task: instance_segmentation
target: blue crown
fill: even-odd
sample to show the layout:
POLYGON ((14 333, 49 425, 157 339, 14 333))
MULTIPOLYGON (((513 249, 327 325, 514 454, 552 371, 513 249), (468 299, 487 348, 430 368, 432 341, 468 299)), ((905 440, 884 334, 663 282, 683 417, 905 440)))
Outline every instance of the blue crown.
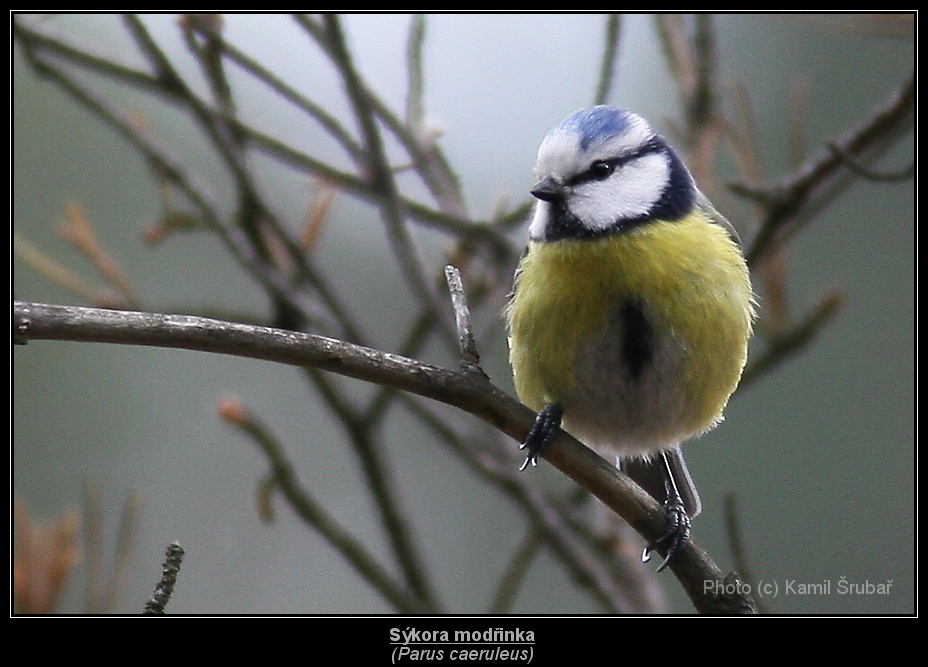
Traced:
POLYGON ((603 105, 579 110, 569 115, 551 131, 551 134, 567 131, 576 133, 579 138, 579 144, 582 150, 586 150, 591 146, 604 140, 622 133, 627 130, 637 116, 624 109, 603 105))

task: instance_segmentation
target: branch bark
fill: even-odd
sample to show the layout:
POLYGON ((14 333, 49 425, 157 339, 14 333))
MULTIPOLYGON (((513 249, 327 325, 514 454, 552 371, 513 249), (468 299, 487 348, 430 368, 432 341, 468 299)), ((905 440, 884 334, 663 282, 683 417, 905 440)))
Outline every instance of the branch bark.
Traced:
MULTIPOLYGON (((23 344, 33 340, 62 340, 186 349, 257 359, 301 367, 311 367, 420 395, 458 408, 481 419, 518 441, 522 439, 534 420, 534 413, 477 373, 426 364, 413 359, 322 336, 193 316, 113 310, 14 301, 12 322, 13 342, 23 344)), ((562 432, 545 452, 543 458, 613 509, 650 543, 664 534, 665 515, 655 501, 617 469, 570 436, 562 432)), ((746 585, 733 573, 726 576, 703 550, 691 541, 669 566, 688 594, 698 612, 710 613, 754 613, 757 609, 746 585)))

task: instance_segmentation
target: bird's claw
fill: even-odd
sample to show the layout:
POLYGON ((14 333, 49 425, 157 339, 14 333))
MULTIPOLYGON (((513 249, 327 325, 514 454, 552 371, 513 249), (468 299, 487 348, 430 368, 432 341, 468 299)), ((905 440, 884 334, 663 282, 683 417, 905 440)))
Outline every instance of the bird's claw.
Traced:
POLYGON ((549 403, 540 411, 520 448, 527 450, 525 460, 521 466, 520 471, 525 470, 531 463, 533 467, 537 466, 538 458, 550 442, 559 432, 563 413, 561 406, 557 403, 549 403))
POLYGON ((528 442, 523 442, 519 448, 520 450, 525 449, 528 447, 529 451, 527 453, 525 460, 518 470, 522 471, 525 470, 531 462, 532 467, 537 467, 538 452, 536 451, 533 452, 528 442))
POLYGON ((667 542, 667 549, 666 556, 656 572, 664 571, 672 559, 686 544, 689 540, 691 525, 691 521, 681 500, 677 499, 668 499, 664 506, 668 524, 666 531, 659 539, 645 547, 642 556, 642 562, 648 562, 653 551, 660 545, 667 542))

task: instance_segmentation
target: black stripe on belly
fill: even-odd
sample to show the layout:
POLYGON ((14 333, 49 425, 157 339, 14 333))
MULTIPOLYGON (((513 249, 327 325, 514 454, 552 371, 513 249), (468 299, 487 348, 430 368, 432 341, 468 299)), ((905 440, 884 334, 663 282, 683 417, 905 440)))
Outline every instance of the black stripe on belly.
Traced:
POLYGON ((623 367, 633 380, 638 378, 653 359, 653 332, 650 324, 641 306, 637 301, 629 300, 622 304, 620 311, 622 337, 621 344, 621 358, 623 367))

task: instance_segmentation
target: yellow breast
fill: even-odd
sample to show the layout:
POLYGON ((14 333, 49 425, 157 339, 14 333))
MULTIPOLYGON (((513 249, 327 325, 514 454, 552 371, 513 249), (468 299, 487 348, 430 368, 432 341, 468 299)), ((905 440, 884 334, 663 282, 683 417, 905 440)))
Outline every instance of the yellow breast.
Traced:
POLYGON ((671 446, 715 426, 738 382, 745 362, 753 318, 753 298, 748 272, 740 250, 723 228, 697 212, 679 221, 648 223, 627 232, 603 238, 531 243, 519 268, 514 295, 507 311, 510 340, 510 356, 518 396, 535 411, 554 400, 563 403, 565 428, 591 445, 640 454, 671 446), (648 356, 642 369, 629 368, 628 321, 621 314, 626 304, 635 304, 647 322, 648 356))

